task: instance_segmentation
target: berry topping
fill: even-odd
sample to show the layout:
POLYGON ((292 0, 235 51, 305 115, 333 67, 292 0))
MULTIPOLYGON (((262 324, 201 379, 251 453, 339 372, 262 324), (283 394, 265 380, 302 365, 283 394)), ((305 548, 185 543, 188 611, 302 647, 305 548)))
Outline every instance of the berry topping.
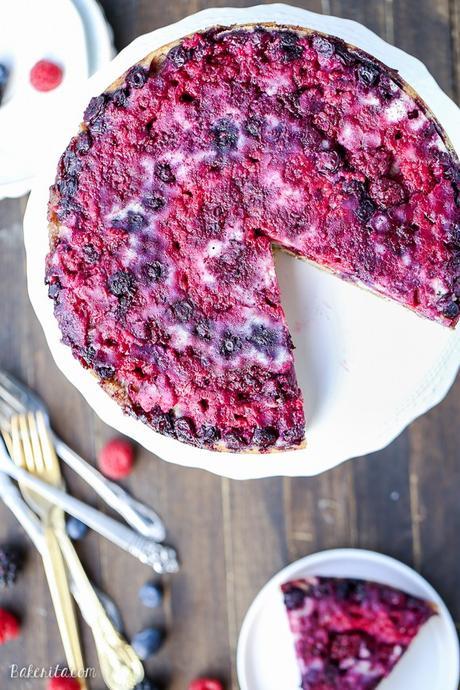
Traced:
POLYGON ((106 443, 100 452, 98 460, 100 470, 108 477, 117 480, 129 476, 132 472, 134 461, 134 450, 132 445, 128 440, 120 438, 115 438, 106 443))
POLYGON ((67 674, 63 674, 61 675, 57 675, 49 679, 47 686, 47 690, 80 690, 81 687, 78 679, 67 674))
POLYGON ((188 685, 188 690, 224 690, 223 684, 218 680, 210 678, 199 678, 193 681, 188 685))
POLYGON ((298 447, 304 440, 303 400, 294 373, 293 346, 280 300, 272 248, 280 248, 410 308, 422 316, 453 328, 460 318, 460 237, 460 164, 433 115, 395 73, 373 57, 333 37, 293 28, 239 28, 199 33, 185 38, 169 52, 152 53, 87 105, 84 124, 61 158, 49 203, 51 250, 47 260, 48 287, 63 339, 83 365, 95 371, 104 389, 128 412, 158 432, 189 444, 216 450, 272 452, 298 447))
POLYGON ((19 637, 20 633, 20 625, 18 620, 12 613, 2 608, 0 610, 0 646, 19 637))
POLYGON ((148 70, 140 66, 134 66, 128 73, 126 80, 127 84, 132 87, 138 89, 143 87, 147 81, 148 77, 148 70))
POLYGON ((135 278, 132 273, 125 271, 118 271, 108 278, 108 288, 112 294, 118 297, 132 297, 136 291, 135 278))
POLYGON ((374 690, 384 678, 388 676, 424 624, 435 612, 431 604, 401 591, 385 585, 360 580, 323 577, 312 577, 283 584, 282 589, 302 679, 302 690, 374 690))
POLYGON ((145 660, 159 651, 165 639, 164 632, 158 628, 150 627, 136 634, 132 639, 132 646, 141 660, 145 660))
POLYGON ((66 530, 68 535, 71 539, 76 541, 84 538, 88 532, 88 526, 76 518, 72 516, 68 516, 66 522, 66 530))
POLYGON ((22 567, 24 559, 21 550, 13 546, 0 547, 0 589, 5 589, 10 587, 15 584, 18 574, 22 567))
POLYGON ((222 119, 213 125, 212 131, 216 148, 222 150, 235 148, 238 140, 238 128, 230 119, 222 119))
POLYGON ((61 67, 55 63, 49 60, 40 60, 32 67, 30 74, 30 82, 35 89, 41 92, 47 92, 56 88, 61 84, 63 77, 63 71, 61 67))
POLYGON ((152 582, 146 582, 139 591, 139 598, 142 603, 149 608, 155 608, 160 606, 163 600, 163 590, 162 586, 158 583, 152 582))

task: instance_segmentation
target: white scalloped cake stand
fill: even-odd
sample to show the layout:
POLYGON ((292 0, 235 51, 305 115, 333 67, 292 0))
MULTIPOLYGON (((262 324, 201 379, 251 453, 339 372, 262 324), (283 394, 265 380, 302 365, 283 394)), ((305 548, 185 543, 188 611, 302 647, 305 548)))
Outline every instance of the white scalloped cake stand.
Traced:
POLYGON ((103 392, 92 375, 73 359, 70 349, 60 343, 60 335, 43 282, 45 256, 48 248, 46 209, 49 187, 53 180, 58 156, 78 127, 84 107, 92 95, 98 94, 130 66, 149 52, 182 36, 211 25, 268 21, 306 26, 336 35, 369 52, 400 72, 430 106, 449 134, 456 150, 460 152, 459 110, 437 85, 421 62, 386 43, 373 33, 355 22, 320 15, 285 5, 278 4, 242 9, 208 9, 137 39, 91 79, 62 117, 63 125, 50 144, 52 151, 46 171, 32 192, 24 221, 30 299, 45 331, 49 346, 57 365, 104 421, 165 460, 187 466, 203 468, 220 475, 241 479, 280 475, 307 476, 322 472, 350 458, 373 452, 387 445, 414 419, 441 401, 454 381, 460 361, 460 329, 454 332, 421 319, 399 306, 379 298, 286 255, 276 257, 283 303, 296 347, 296 368, 306 402, 308 447, 304 449, 269 455, 220 453, 194 448, 155 433, 142 423, 124 415, 118 405, 103 392))

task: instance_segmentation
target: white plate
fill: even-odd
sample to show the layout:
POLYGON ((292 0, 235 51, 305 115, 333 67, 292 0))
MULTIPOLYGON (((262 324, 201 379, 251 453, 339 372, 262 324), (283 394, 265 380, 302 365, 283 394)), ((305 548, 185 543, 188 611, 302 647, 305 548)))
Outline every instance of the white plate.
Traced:
POLYGON ((298 690, 300 676, 294 652, 293 642, 279 586, 289 580, 315 575, 357 578, 371 580, 390 585, 412 594, 434 602, 438 608, 439 615, 434 617, 426 624, 388 678, 379 685, 380 690, 457 690, 459 679, 459 645, 455 626, 445 605, 437 593, 428 582, 412 569, 396 560, 375 552, 355 549, 339 549, 314 554, 289 565, 272 578, 256 597, 248 611, 242 626, 237 651, 237 671, 241 690, 298 690))
POLYGON ((3 3, 0 15, 0 60, 10 68, 11 74, 0 112, 0 198, 21 196, 30 190, 35 176, 47 151, 48 144, 67 101, 73 100, 87 78, 109 60, 113 55, 110 31, 99 6, 95 0, 44 0, 35 3, 28 0, 15 0, 3 3), (29 82, 30 69, 42 57, 54 60, 63 68, 64 76, 61 85, 52 91, 45 93, 37 92, 29 82))
POLYGON ((285 5, 269 5, 243 9, 209 9, 137 39, 91 79, 78 100, 61 121, 62 129, 56 128, 54 139, 48 143, 52 154, 46 171, 31 195, 24 222, 30 299, 40 320, 56 363, 103 420, 167 461, 208 470, 221 475, 239 479, 279 475, 310 476, 330 468, 349 458, 370 453, 387 445, 415 418, 439 402, 446 394, 456 375, 460 360, 460 328, 455 332, 421 319, 398 305, 379 298, 286 255, 278 256, 277 269, 285 310, 296 347, 296 368, 306 402, 308 447, 303 450, 267 455, 220 453, 194 448, 156 433, 140 422, 124 415, 118 405, 103 392, 92 375, 73 359, 70 349, 60 343, 60 335, 43 282, 45 257, 48 246, 46 212, 48 189, 54 178, 57 158, 77 129, 84 107, 92 96, 102 91, 131 65, 156 48, 191 32, 219 23, 223 24, 270 21, 303 25, 334 34, 368 51, 400 72, 430 105, 444 126, 456 148, 460 151, 459 111, 419 61, 392 47, 365 28, 354 22, 320 15, 285 5))

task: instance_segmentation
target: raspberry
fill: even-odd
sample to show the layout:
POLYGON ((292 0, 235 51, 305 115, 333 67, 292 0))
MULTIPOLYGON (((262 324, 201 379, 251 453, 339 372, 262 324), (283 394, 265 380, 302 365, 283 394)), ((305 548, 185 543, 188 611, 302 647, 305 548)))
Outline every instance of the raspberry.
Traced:
POLYGON ((35 89, 41 92, 45 92, 53 90, 62 83, 63 75, 63 71, 60 66, 53 62, 48 60, 39 60, 33 67, 30 72, 30 82, 35 89))
POLYGON ((134 461, 134 450, 132 444, 125 439, 117 438, 109 441, 102 449, 99 456, 99 466, 102 472, 108 477, 112 479, 118 479, 126 477, 131 473, 134 461))
POLYGON ((213 679, 205 678, 200 678, 191 682, 187 690, 223 690, 223 686, 221 682, 217 680, 213 679))
POLYGON ((20 634, 20 625, 18 620, 13 614, 8 611, 4 609, 0 609, 0 645, 8 642, 8 641, 16 639, 20 634))
POLYGON ((71 676, 59 675, 50 679, 48 683, 47 690, 80 690, 81 686, 78 680, 71 676))

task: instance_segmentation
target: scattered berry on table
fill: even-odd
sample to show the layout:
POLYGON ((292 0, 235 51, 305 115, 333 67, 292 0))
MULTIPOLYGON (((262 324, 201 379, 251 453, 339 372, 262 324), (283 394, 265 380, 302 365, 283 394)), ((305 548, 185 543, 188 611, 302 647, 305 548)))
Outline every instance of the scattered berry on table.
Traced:
POLYGON ((76 518, 72 516, 68 516, 66 523, 66 527, 68 536, 73 540, 79 540, 85 537, 88 531, 88 527, 82 522, 76 518))
POLYGON ((158 628, 151 627, 137 633, 132 640, 132 646, 141 660, 144 660, 156 653, 162 645, 164 640, 164 632, 158 628))
POLYGON ((41 92, 46 92, 55 89, 62 82, 63 76, 63 71, 61 67, 55 63, 49 60, 39 60, 32 68, 30 72, 30 82, 35 89, 41 92))
POLYGON ((0 104, 1 104, 3 96, 6 86, 8 79, 9 74, 8 70, 6 66, 0 63, 0 104))
POLYGON ((8 588, 16 582, 18 572, 20 571, 23 561, 23 555, 18 549, 14 547, 5 546, 0 548, 0 589, 8 588))
POLYGON ((59 675, 53 677, 49 679, 48 683, 47 690, 80 690, 81 688, 79 681, 75 678, 71 676, 59 675))
POLYGON ((159 690, 158 686, 151 680, 147 678, 144 678, 140 683, 135 686, 134 690, 159 690))
POLYGON ((108 477, 112 479, 120 479, 128 476, 132 472, 134 461, 134 449, 132 445, 128 440, 120 438, 115 438, 106 443, 99 455, 99 466, 102 472, 108 477))
POLYGON ((104 592, 98 588, 95 588, 96 593, 108 617, 118 632, 123 634, 124 630, 124 626, 123 621, 120 610, 113 600, 104 592))
POLYGON ((139 591, 139 599, 146 607, 153 608, 160 606, 163 600, 163 589, 161 584, 149 581, 144 584, 139 591))
POLYGON ((20 624, 17 618, 10 612, 4 609, 0 609, 0 645, 4 644, 19 637, 20 633, 20 624))
POLYGON ((188 690, 224 690, 222 684, 219 680, 208 678, 200 678, 191 682, 188 687, 188 690))

